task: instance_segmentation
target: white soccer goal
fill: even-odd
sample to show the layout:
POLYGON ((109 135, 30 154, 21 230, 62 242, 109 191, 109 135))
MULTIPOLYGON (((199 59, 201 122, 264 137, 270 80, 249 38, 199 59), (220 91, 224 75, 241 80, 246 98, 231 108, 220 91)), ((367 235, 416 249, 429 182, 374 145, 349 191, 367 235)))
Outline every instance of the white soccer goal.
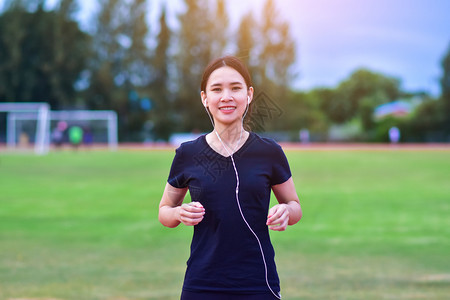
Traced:
POLYGON ((118 145, 117 124, 117 116, 116 112, 107 110, 99 111, 82 110, 64 111, 50 111, 47 103, 46 108, 47 110, 36 103, 27 103, 37 105, 35 106, 27 106, 22 103, 5 103, 0 105, 0 111, 8 112, 7 119, 7 142, 8 148, 12 149, 16 148, 21 132, 29 133, 36 130, 36 137, 30 142, 34 142, 36 154, 44 154, 49 151, 51 140, 51 132, 57 125, 58 121, 65 121, 69 126, 76 125, 88 129, 91 136, 91 143, 100 144, 107 144, 110 150, 116 150, 118 145), (36 111, 36 107, 40 109, 36 111))
MULTIPOLYGON (((27 103, 24 102, 20 103, 0 103, 0 112, 7 112, 6 139, 8 148, 12 149, 16 148, 18 138, 16 133, 17 131, 15 119, 16 116, 22 114, 30 114, 34 116, 35 124, 34 129, 29 129, 29 131, 34 131, 34 150, 36 154, 46 154, 49 149, 49 139, 50 117, 50 106, 46 103, 27 103)), ((28 132, 31 137, 33 132, 28 132)))
POLYGON ((89 128, 91 132, 93 140, 92 142, 98 144, 107 144, 110 150, 116 150, 118 145, 118 138, 117 115, 115 111, 107 110, 100 110, 96 111, 86 110, 76 110, 72 111, 50 111, 51 121, 65 121, 69 123, 73 122, 75 124, 83 126, 81 127, 89 128))

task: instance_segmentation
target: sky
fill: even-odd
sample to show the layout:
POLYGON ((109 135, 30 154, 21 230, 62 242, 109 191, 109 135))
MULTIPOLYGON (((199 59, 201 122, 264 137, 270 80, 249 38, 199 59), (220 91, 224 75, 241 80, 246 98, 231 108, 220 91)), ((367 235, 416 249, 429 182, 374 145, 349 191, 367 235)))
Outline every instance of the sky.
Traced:
MULTIPOLYGON (((297 58, 293 70, 298 74, 293 80, 293 87, 302 91, 318 87, 334 87, 347 78, 358 68, 363 67, 401 80, 403 90, 411 92, 425 91, 435 96, 440 94, 439 80, 442 75, 441 61, 450 47, 450 0, 275 0, 280 19, 288 21, 297 47, 297 58)), ((258 19, 265 0, 226 0, 232 29, 236 29, 241 16, 251 10, 258 19)), ((167 6, 169 19, 169 26, 176 27, 176 15, 185 9, 181 0, 149 0, 150 23, 157 21, 161 3, 167 6)), ((81 9, 79 18, 85 27, 88 19, 96 9, 96 1, 88 0, 81 0, 81 9)), ((49 4, 58 0, 49 0, 49 4)), ((0 6, 4 0, 0 0, 0 6)))
MULTIPOLYGON (((291 24, 291 30, 297 46, 297 61, 294 69, 300 74, 295 80, 294 86, 300 89, 310 89, 316 87, 334 87, 358 68, 362 67, 401 79, 402 88, 408 91, 426 91, 433 95, 440 94, 439 80, 442 74, 441 61, 450 46, 450 0, 276 0, 277 7, 281 16, 291 24)), ((263 1, 246 1, 252 3, 251 8, 260 12, 263 1)), ((229 0, 231 6, 240 7, 243 0, 229 0)))
POLYGON ((445 0, 300 0, 283 0, 278 2, 281 11, 292 24, 292 31, 298 44, 298 66, 300 73, 297 85, 307 88, 320 85, 333 86, 349 76, 356 68, 363 67, 399 78, 402 82, 402 87, 409 91, 423 90, 433 94, 440 93, 439 82, 442 72, 441 61, 450 46, 450 1, 445 0))

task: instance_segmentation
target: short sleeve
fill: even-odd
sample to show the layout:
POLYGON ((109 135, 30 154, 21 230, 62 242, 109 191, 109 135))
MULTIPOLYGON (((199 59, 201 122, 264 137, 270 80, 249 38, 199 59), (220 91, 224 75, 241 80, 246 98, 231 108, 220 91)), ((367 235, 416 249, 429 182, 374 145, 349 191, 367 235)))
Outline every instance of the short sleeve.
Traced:
POLYGON ((184 163, 185 161, 183 157, 183 149, 182 151, 183 146, 180 146, 180 147, 176 149, 176 153, 174 158, 172 164, 167 182, 172 186, 176 188, 183 188, 187 187, 187 183, 185 174, 184 173, 184 163))
POLYGON ((283 183, 289 179, 292 176, 289 164, 287 158, 280 145, 276 144, 275 145, 273 152, 273 157, 271 157, 274 163, 273 162, 272 168, 271 185, 275 185, 283 183))

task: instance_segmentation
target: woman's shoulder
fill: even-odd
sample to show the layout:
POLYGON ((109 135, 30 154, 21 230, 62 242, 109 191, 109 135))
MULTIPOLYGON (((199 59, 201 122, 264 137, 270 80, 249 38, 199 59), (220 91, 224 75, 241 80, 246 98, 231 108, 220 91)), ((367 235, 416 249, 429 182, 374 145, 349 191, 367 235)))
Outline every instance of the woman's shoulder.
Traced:
POLYGON ((277 150, 281 149, 281 147, 274 139, 269 137, 265 137, 259 134, 252 132, 250 137, 251 137, 253 142, 257 142, 255 143, 259 146, 257 147, 261 147, 266 150, 277 150))
POLYGON ((204 146, 205 140, 205 134, 203 134, 201 135, 195 139, 183 142, 180 145, 177 149, 177 151, 190 152, 194 151, 198 151, 204 146))

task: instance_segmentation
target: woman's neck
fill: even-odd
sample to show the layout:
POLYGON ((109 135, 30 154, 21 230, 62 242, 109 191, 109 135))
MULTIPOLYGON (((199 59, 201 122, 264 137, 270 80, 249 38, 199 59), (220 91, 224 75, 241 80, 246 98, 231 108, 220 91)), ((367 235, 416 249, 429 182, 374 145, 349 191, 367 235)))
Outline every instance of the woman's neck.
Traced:
POLYGON ((220 151, 224 156, 230 155, 237 151, 242 145, 246 140, 248 136, 248 132, 243 129, 242 123, 237 126, 218 126, 216 125, 214 130, 209 134, 207 139, 211 146, 217 150, 222 149, 225 151, 220 151))
POLYGON ((235 144, 239 139, 242 135, 244 131, 242 124, 240 122, 234 124, 226 125, 218 124, 214 127, 215 131, 219 134, 222 141, 231 144, 235 144))

